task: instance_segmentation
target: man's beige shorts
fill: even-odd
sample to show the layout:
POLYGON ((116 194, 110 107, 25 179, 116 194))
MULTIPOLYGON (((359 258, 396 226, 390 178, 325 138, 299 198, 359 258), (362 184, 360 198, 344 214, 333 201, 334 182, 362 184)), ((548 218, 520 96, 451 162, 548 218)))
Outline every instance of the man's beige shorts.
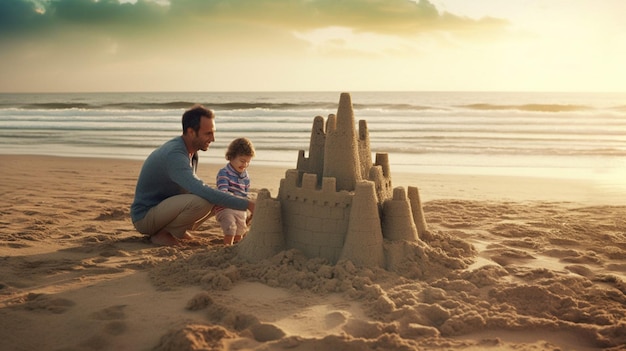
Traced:
POLYGON ((177 238, 182 238, 186 231, 195 229, 208 218, 214 205, 199 196, 191 194, 183 194, 173 196, 164 200, 156 206, 150 209, 144 218, 134 223, 135 228, 142 234, 153 235, 164 229, 177 238))

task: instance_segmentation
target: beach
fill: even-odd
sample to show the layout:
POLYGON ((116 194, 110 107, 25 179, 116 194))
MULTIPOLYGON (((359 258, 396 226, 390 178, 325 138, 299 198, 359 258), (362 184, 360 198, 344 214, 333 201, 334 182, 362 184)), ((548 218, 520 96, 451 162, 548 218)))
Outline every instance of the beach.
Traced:
MULTIPOLYGON (((587 181, 553 178, 392 173, 393 186, 415 186, 419 189, 429 233, 394 273, 380 268, 362 268, 345 261, 333 266, 320 259, 307 259, 293 249, 253 265, 238 259, 235 247, 222 247, 219 224, 210 218, 183 247, 155 247, 134 230, 128 214, 141 161, 101 158, 1 155, 0 258, 0 350, 465 350, 623 350, 626 343, 626 199, 620 187, 606 188, 587 181)), ((249 170, 255 191, 265 188, 275 197, 286 168, 252 165, 249 170)), ((219 165, 201 162, 198 175, 210 184, 219 165)))

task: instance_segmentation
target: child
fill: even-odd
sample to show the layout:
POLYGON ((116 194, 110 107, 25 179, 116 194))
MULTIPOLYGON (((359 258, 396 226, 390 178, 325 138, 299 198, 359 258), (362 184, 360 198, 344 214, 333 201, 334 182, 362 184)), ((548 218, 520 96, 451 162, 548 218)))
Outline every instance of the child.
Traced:
MULTIPOLYGON (((251 141, 246 138, 236 138, 230 144, 224 157, 230 162, 218 172, 216 180, 216 186, 219 190, 231 193, 239 197, 248 198, 248 191, 250 187, 250 179, 246 170, 255 154, 255 151, 251 141)), ((217 206, 214 210, 216 214, 216 220, 219 222, 224 234, 223 241, 225 245, 232 245, 240 241, 247 232, 247 211, 236 210, 217 206)))

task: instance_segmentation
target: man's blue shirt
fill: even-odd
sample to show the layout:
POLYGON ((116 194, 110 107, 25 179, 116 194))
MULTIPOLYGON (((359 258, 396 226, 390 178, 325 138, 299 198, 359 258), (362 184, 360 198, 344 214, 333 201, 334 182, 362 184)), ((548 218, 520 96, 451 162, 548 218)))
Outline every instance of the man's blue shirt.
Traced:
POLYGON ((171 196, 187 193, 195 194, 216 205, 241 210, 247 209, 248 201, 210 187, 195 175, 195 169, 183 139, 179 136, 165 143, 150 154, 143 164, 136 186, 134 199, 130 212, 132 221, 135 222, 142 219, 150 209, 171 196))

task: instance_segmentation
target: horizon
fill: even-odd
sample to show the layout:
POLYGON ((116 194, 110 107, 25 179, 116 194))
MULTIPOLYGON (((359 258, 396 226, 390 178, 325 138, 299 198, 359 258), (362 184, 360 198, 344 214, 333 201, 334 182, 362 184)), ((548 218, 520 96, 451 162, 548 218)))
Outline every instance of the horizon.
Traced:
POLYGON ((626 11, 626 1, 556 0, 548 2, 529 0, 503 4, 500 0, 373 0, 348 0, 337 3, 317 0, 303 1, 266 0, 221 2, 200 0, 84 0, 4 0, 0 5, 0 93, 108 93, 209 92, 323 92, 327 91, 378 92, 497 92, 626 93, 626 42, 622 39, 626 26, 620 15, 626 11))
POLYGON ((529 90, 525 91, 503 90, 406 90, 311 90, 243 90, 239 91, 233 90, 221 90, 174 91, 158 90, 148 91, 112 91, 35 91, 19 92, 0 91, 0 94, 6 95, 17 94, 112 94, 198 94, 203 93, 212 94, 210 93, 221 94, 272 93, 340 93, 346 92, 349 93, 487 93, 522 94, 618 94, 626 94, 626 91, 551 91, 529 90))
POLYGON ((0 91, 0 95, 9 95, 13 94, 17 95, 56 94, 195 94, 204 93, 209 94, 213 93, 218 94, 227 94, 264 93, 340 93, 344 92, 353 93, 492 93, 497 94, 501 93, 506 94, 592 94, 596 95, 609 94, 626 94, 626 91, 570 91, 528 90, 524 91, 508 90, 347 90, 343 90, 239 90, 204 90, 190 91, 179 90, 181 91, 155 90, 151 91, 147 90, 119 91, 110 90, 94 91, 0 91))

